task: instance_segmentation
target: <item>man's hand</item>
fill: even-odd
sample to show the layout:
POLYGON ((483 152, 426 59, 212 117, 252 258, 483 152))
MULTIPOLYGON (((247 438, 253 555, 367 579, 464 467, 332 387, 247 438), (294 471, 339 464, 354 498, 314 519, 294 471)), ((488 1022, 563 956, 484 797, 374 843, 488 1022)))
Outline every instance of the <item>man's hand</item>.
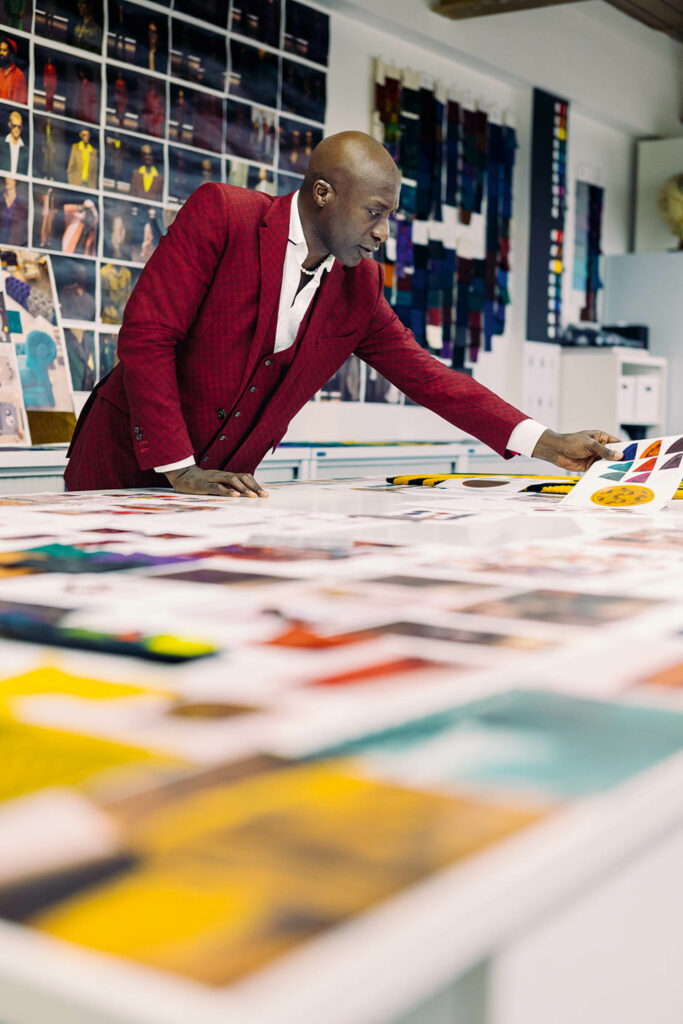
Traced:
POLYGON ((217 495, 229 497, 265 498, 269 495, 257 482, 251 474, 217 470, 203 470, 197 465, 169 471, 165 474, 175 490, 180 493, 217 495))
POLYGON ((585 472, 595 462, 601 459, 617 461, 622 459, 622 453, 608 449, 605 445, 611 443, 619 443, 619 439, 603 431, 595 430, 561 434, 548 429, 541 435, 533 452, 533 457, 544 459, 562 468, 577 472, 585 472))

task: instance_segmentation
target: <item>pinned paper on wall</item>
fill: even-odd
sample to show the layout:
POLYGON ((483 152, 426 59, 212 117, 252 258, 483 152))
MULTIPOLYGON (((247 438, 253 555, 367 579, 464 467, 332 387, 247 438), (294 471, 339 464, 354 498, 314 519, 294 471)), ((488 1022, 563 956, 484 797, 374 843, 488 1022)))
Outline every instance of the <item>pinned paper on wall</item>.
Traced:
POLYGON ((675 435, 652 440, 648 439, 643 441, 612 445, 613 450, 623 452, 623 461, 600 460, 594 464, 563 500, 562 504, 574 508, 588 508, 601 507, 616 510, 643 511, 650 513, 661 507, 674 496, 683 476, 683 436, 675 435))

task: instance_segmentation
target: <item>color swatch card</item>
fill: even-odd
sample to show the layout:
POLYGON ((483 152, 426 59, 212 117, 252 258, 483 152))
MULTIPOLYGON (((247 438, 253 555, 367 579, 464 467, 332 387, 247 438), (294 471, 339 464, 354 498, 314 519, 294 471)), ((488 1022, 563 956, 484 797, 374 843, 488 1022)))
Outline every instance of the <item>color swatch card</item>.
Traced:
POLYGON ((623 452, 623 459, 619 461, 600 460, 593 465, 562 501, 563 506, 575 508, 606 508, 611 511, 622 510, 651 513, 672 499, 683 477, 683 436, 675 435, 661 438, 612 445, 612 449, 623 452))

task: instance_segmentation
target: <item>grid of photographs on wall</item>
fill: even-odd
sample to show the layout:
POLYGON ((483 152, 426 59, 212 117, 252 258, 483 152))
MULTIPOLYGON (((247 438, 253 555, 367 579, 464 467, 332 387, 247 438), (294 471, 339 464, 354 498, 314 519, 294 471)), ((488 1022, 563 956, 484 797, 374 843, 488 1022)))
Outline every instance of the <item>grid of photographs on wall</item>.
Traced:
POLYGON ((3 202, 0 220, 0 252, 22 246, 50 256, 74 391, 87 391, 115 365, 117 333, 124 307, 144 265, 188 196, 205 181, 226 182, 276 195, 298 189, 312 150, 322 137, 326 106, 329 15, 300 0, 168 0, 0 0, 0 147, 0 188, 3 202))

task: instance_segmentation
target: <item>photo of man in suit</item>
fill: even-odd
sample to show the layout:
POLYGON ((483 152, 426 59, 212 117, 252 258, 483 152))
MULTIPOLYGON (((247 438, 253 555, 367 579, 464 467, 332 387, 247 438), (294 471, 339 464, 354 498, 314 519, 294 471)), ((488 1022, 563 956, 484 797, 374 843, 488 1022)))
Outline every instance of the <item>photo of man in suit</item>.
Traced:
POLYGON ((504 455, 530 454, 575 471, 585 470, 597 459, 615 457, 604 445, 617 440, 601 430, 559 435, 534 421, 469 376, 448 368, 421 347, 384 298, 382 268, 372 257, 389 236, 389 220, 399 205, 400 173, 385 147, 362 132, 343 132, 324 139, 314 150, 300 191, 283 197, 212 183, 203 185, 188 199, 147 264, 125 310, 118 343, 120 363, 94 391, 79 418, 65 475, 68 490, 159 486, 165 477, 178 492, 265 498, 252 474, 267 452, 278 445, 294 416, 352 354, 357 355, 405 394, 504 455))
POLYGON ((158 200, 162 199, 163 189, 163 176, 155 164, 152 147, 148 144, 144 144, 140 151, 142 162, 140 166, 134 170, 131 179, 130 194, 137 197, 158 200))
POLYGON ((91 134, 88 128, 83 128, 78 132, 79 142, 72 144, 67 169, 67 178, 70 185, 95 189, 98 181, 98 151, 90 142, 91 134))
POLYGON ((8 120, 8 132, 0 146, 0 170, 7 172, 12 176, 28 174, 28 147, 22 139, 23 119, 20 111, 11 111, 8 120))

